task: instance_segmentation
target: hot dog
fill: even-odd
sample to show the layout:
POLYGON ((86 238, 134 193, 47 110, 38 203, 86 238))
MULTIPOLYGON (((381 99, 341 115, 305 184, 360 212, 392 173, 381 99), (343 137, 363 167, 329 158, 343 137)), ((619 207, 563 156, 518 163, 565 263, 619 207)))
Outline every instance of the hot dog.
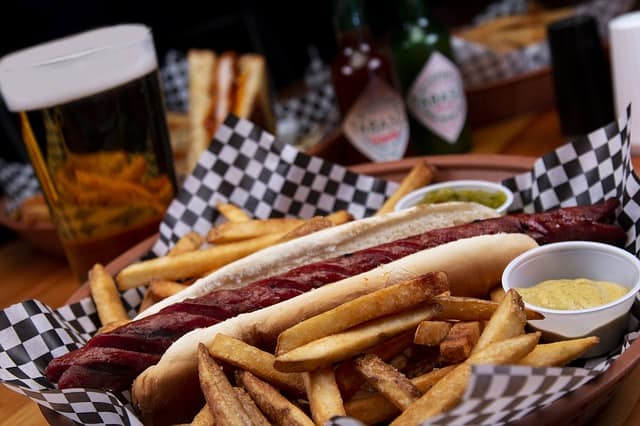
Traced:
MULTIPOLYGON (((537 244, 532 238, 518 234, 526 233, 542 243, 567 239, 593 239, 620 244, 626 237, 620 228, 601 223, 611 218, 616 206, 614 201, 599 206, 569 209, 537 215, 515 215, 434 230, 407 237, 429 228, 423 208, 365 220, 331 229, 262 251, 211 275, 143 317, 102 337, 94 338, 85 348, 53 361, 47 369, 47 376, 61 387, 99 385, 102 376, 107 376, 104 382, 115 388, 123 386, 140 372, 143 355, 131 360, 142 351, 150 364, 191 327, 199 329, 187 333, 171 346, 158 364, 146 370, 136 381, 133 388, 133 397, 145 420, 161 418, 163 422, 183 420, 190 414, 190 407, 198 407, 197 388, 192 392, 195 381, 195 346, 200 341, 208 342, 216 333, 222 332, 259 344, 269 344, 280 331, 296 322, 362 294, 424 272, 442 270, 448 272, 452 294, 482 295, 499 280, 500 273, 510 259, 537 244), (252 282, 256 277, 265 276, 270 267, 286 269, 278 255, 298 255, 306 250, 307 256, 298 262, 298 266, 265 279, 252 282), (221 284, 227 287, 240 287, 240 291, 220 290, 209 295, 212 288, 221 284), (388 235, 401 236, 399 240, 369 248, 377 241, 391 239, 388 235), (306 266, 308 259, 321 261, 306 266), (161 409, 169 407, 172 417, 161 409), (107 375, 110 365, 114 374, 107 375)), ((488 216, 476 211, 472 216, 488 216)))

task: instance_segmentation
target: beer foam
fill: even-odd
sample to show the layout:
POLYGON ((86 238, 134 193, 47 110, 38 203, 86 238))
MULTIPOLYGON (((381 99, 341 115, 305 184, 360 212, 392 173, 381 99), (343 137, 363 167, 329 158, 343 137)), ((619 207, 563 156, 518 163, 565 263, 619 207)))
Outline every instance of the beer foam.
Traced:
POLYGON ((9 109, 13 111, 25 111, 45 108, 65 103, 113 88, 147 74, 157 69, 157 63, 153 41, 150 29, 143 25, 132 24, 101 28, 45 43, 10 54, 0 60, 0 91, 9 109))

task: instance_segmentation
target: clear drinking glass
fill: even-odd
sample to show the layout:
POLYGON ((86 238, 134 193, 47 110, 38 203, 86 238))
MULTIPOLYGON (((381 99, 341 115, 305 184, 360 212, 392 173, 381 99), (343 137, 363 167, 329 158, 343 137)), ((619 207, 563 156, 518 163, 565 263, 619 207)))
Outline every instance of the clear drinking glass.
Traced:
POLYGON ((80 282, 85 281, 87 271, 95 262, 107 262, 135 243, 154 233, 175 191, 175 177, 154 45, 150 29, 142 25, 119 25, 94 30, 43 44, 7 55, 0 60, 0 90, 9 109, 19 114, 23 140, 51 212, 72 270, 80 282))

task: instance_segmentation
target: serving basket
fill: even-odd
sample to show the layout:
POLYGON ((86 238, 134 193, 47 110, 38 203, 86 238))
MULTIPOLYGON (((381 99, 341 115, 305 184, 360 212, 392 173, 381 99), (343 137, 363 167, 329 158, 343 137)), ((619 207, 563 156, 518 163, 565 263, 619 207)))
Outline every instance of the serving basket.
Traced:
MULTIPOLYGON (((640 340, 637 340, 601 374, 585 385, 547 406, 538 409, 524 418, 510 424, 521 426, 584 425, 589 424, 608 403, 627 377, 631 374, 640 362, 640 340)), ((480 179, 497 182, 530 169, 535 159, 531 157, 521 156, 487 155, 466 155, 450 156, 440 156, 407 158, 402 160, 382 163, 369 163, 351 167, 351 171, 393 181, 400 181, 417 162, 426 161, 437 169, 437 181, 455 180, 465 178, 480 179)), ((105 270, 114 275, 126 266, 138 260, 149 252, 158 239, 158 234, 154 234, 125 252, 107 265, 105 270)), ((60 425, 72 424, 67 419, 48 409, 43 409, 43 415, 51 424, 60 425)), ((90 297, 88 283, 84 283, 67 301, 69 305, 90 297)))

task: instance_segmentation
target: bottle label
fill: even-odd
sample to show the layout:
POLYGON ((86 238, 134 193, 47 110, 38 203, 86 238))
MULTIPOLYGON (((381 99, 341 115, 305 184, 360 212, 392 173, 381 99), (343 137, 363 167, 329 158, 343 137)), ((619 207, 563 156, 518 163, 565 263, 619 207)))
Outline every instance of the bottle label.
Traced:
POLYGON ((408 145, 409 133, 408 120, 404 108, 402 97, 380 78, 373 76, 369 83, 352 106, 343 122, 343 132, 352 144, 364 155, 371 160, 377 162, 396 160, 402 158, 408 145))
POLYGON ((433 52, 410 88, 407 97, 407 106, 413 117, 434 133, 452 145, 456 142, 465 124, 467 112, 467 107, 461 75, 455 64, 445 56, 438 52, 433 52))

